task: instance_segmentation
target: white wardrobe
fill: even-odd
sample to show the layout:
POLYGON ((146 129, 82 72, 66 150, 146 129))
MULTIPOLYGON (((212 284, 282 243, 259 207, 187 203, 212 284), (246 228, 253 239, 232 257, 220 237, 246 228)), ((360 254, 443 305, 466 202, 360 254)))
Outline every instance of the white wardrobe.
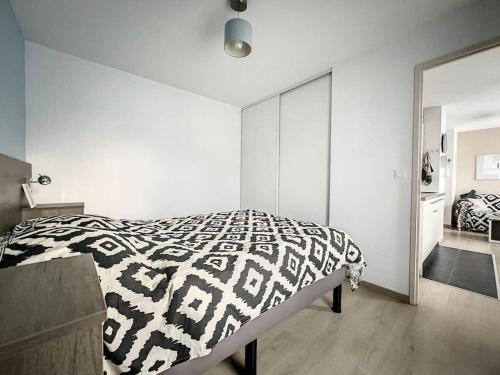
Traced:
POLYGON ((242 154, 241 187, 241 209, 250 208, 292 218, 316 222, 320 224, 328 224, 329 214, 330 160, 331 112, 332 88, 331 72, 280 93, 268 99, 243 109, 242 114, 242 154))

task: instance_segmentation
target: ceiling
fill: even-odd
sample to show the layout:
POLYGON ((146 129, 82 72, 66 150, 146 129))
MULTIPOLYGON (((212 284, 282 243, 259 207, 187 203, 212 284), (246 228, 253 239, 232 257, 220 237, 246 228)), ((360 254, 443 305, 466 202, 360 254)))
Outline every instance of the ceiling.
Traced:
POLYGON ((445 64, 424 72, 424 84, 423 101, 424 107, 441 105, 445 106, 447 115, 447 128, 457 128, 461 130, 470 130, 500 126, 500 46, 493 49, 445 64))
POLYGON ((27 40, 73 55, 135 74, 238 106, 243 106, 280 90, 329 68, 333 62, 349 57, 388 41, 400 38, 414 28, 475 0, 343 0, 248 0, 248 10, 241 15, 253 24, 253 52, 245 59, 235 59, 225 54, 223 47, 223 24, 235 15, 227 0, 10 0, 22 31, 27 40))

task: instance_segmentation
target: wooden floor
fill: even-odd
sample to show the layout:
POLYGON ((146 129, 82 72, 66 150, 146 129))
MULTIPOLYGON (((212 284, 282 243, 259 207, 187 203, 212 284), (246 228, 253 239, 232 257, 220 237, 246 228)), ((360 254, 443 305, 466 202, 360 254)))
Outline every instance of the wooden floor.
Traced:
MULTIPOLYGON (((330 312, 331 294, 327 295, 259 338, 258 357, 259 375, 350 374, 413 375, 465 375, 500 374, 500 301, 477 294, 421 278, 421 304, 417 307, 408 305, 363 287, 352 294, 344 285, 343 304, 343 313, 339 315, 330 312)), ((239 374, 243 360, 241 351, 209 371, 207 375, 220 375, 239 374)))

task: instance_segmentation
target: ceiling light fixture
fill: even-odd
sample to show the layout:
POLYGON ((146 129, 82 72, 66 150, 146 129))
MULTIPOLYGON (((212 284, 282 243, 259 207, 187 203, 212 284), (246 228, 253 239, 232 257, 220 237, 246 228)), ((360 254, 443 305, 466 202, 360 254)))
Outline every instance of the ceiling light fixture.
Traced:
POLYGON ((224 46, 225 52, 231 56, 239 58, 248 56, 251 52, 252 34, 252 27, 250 23, 243 19, 239 18, 239 13, 245 11, 247 8, 247 0, 231 0, 231 8, 237 12, 238 12, 238 17, 230 20, 225 24, 225 42, 224 46))

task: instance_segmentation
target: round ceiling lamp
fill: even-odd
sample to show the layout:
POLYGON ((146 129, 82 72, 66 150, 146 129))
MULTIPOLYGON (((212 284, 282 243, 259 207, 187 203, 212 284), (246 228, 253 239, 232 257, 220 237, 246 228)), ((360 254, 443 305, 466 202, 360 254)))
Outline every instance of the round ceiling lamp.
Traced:
POLYGON ((239 12, 244 12, 247 8, 247 0, 231 0, 231 5, 232 9, 238 12, 238 17, 230 20, 225 24, 225 41, 224 48, 226 53, 233 57, 241 58, 249 55, 251 51, 252 35, 252 27, 250 23, 243 19, 239 18, 239 12))

